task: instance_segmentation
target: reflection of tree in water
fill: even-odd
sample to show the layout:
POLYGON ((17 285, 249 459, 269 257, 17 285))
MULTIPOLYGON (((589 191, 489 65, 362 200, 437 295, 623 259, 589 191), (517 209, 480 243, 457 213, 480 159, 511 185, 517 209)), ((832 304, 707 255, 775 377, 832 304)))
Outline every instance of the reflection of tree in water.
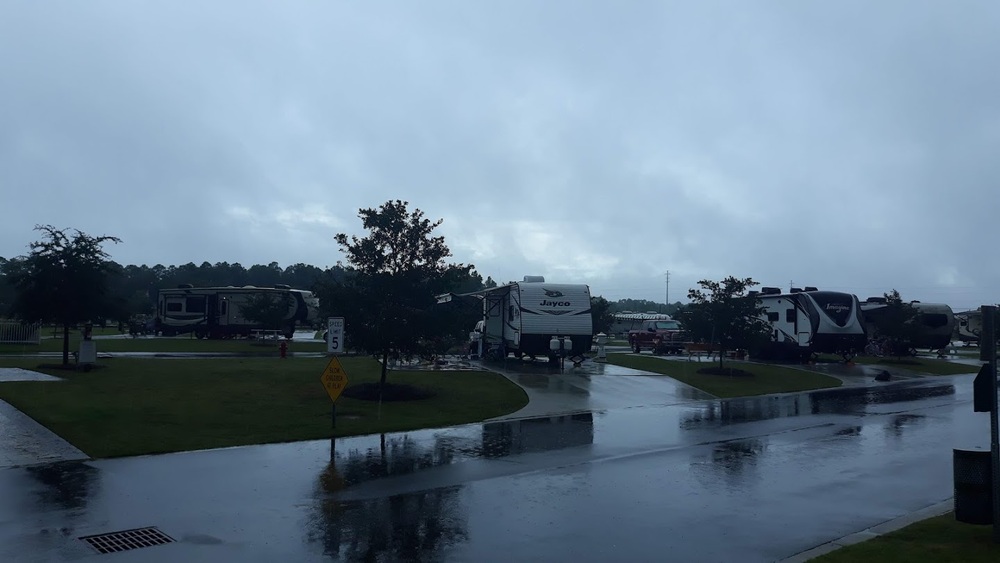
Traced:
POLYGON ((712 428, 727 425, 808 414, 854 414, 865 411, 866 406, 914 401, 941 396, 954 395, 955 387, 949 384, 929 384, 907 382, 875 388, 843 388, 811 392, 807 394, 787 395, 783 396, 724 400, 706 403, 700 408, 690 412, 681 420, 681 428, 690 430, 702 428, 712 428))
POLYGON ((873 388, 859 387, 814 392, 809 394, 812 404, 811 413, 816 414, 824 413, 833 414, 852 414, 864 411, 867 406, 873 405, 915 401, 935 397, 951 395, 955 394, 955 386, 948 384, 927 385, 920 382, 907 382, 898 384, 873 388))
POLYGON ((429 448, 405 435, 387 438, 383 433, 378 451, 373 448, 365 451, 351 450, 343 459, 338 453, 337 460, 337 468, 348 486, 382 477, 409 474, 431 467, 450 464, 454 461, 455 451, 442 442, 440 438, 435 439, 434 446, 429 448))
POLYGON ((493 458, 532 452, 549 451, 584 445, 593 444, 593 413, 588 412, 571 415, 544 417, 483 424, 482 443, 482 451, 485 456, 493 458))
POLYGON ((725 425, 766 420, 783 417, 797 416, 808 412, 808 403, 806 397, 798 395, 785 395, 787 396, 723 400, 705 403, 700 409, 691 412, 684 417, 681 422, 681 428, 686 429, 711 428, 725 425))
POLYGON ((923 422, 926 418, 922 415, 910 414, 900 414, 893 417, 887 424, 887 430, 889 435, 897 438, 902 436, 904 428, 911 428, 923 422))
POLYGON ((459 494, 460 486, 427 490, 423 492, 347 502, 330 499, 322 500, 320 506, 321 520, 315 523, 311 539, 322 541, 325 555, 353 561, 441 560, 446 549, 467 540, 466 524, 459 494))
POLYGON ((42 503, 61 509, 81 509, 86 507, 88 499, 97 480, 98 470, 83 462, 71 461, 26 467, 27 473, 46 486, 37 493, 42 503))
POLYGON ((404 436, 386 440, 384 434, 379 449, 362 452, 354 449, 343 456, 338 454, 319 476, 318 483, 316 514, 310 524, 309 541, 322 543, 324 554, 348 560, 383 561, 440 559, 443 549, 467 539, 466 523, 459 494, 461 487, 433 488, 422 492, 354 501, 339 501, 333 495, 346 486, 381 477, 413 473, 424 468, 451 463, 453 455, 452 448, 442 446, 437 438, 432 447, 422 447, 419 443, 404 436))
POLYGON ((751 465, 755 465, 759 455, 765 451, 766 447, 762 440, 750 439, 725 442, 715 446, 712 453, 712 460, 715 465, 723 470, 727 475, 736 476, 741 474, 751 465))

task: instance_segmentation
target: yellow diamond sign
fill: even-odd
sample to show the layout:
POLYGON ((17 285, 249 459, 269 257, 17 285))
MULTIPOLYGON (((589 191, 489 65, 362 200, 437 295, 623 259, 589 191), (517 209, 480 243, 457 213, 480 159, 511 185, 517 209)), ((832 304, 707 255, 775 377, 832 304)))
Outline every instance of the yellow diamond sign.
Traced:
POLYGON ((323 372, 321 379, 322 384, 328 393, 332 401, 336 401, 348 384, 348 377, 337 357, 332 357, 323 372))

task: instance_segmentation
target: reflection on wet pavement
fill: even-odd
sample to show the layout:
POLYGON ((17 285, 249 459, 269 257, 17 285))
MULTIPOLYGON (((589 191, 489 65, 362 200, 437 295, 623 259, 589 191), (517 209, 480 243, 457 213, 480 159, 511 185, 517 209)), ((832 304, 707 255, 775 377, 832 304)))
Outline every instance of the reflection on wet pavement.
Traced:
MULTIPOLYGON (((449 428, 309 442, 0 470, 0 560, 14 560, 29 550, 43 560, 89 559, 75 544, 80 535, 155 524, 179 542, 115 556, 122 561, 235 560, 611 560, 772 561, 947 498, 951 493, 950 450, 957 435, 970 442, 988 440, 989 422, 970 411, 971 377, 958 376, 900 382, 869 389, 844 388, 799 394, 727 400, 675 400, 669 404, 490 422, 449 428)), ((588 391, 588 401, 595 401, 595 381, 669 380, 632 375, 544 374, 588 391)))

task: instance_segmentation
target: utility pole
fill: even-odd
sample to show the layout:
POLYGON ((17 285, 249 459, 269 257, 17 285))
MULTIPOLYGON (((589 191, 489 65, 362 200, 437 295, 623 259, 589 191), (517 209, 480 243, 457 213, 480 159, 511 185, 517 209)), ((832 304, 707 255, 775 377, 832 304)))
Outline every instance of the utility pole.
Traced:
MULTIPOLYGON (((669 288, 670 272, 668 269, 665 273, 665 280, 666 284, 665 293, 665 306, 669 306, 669 288)), ((666 313, 666 308, 665 311, 666 313)))

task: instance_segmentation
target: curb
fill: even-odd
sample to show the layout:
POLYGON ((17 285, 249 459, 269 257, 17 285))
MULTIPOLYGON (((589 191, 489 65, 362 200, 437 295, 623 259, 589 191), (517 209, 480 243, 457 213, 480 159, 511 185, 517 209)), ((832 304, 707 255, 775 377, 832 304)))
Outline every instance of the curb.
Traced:
POLYGON ((916 522, 944 514, 954 509, 954 499, 950 498, 946 500, 866 529, 820 545, 787 558, 778 560, 782 563, 801 563, 837 550, 841 548, 863 542, 888 533, 898 530, 916 522))

